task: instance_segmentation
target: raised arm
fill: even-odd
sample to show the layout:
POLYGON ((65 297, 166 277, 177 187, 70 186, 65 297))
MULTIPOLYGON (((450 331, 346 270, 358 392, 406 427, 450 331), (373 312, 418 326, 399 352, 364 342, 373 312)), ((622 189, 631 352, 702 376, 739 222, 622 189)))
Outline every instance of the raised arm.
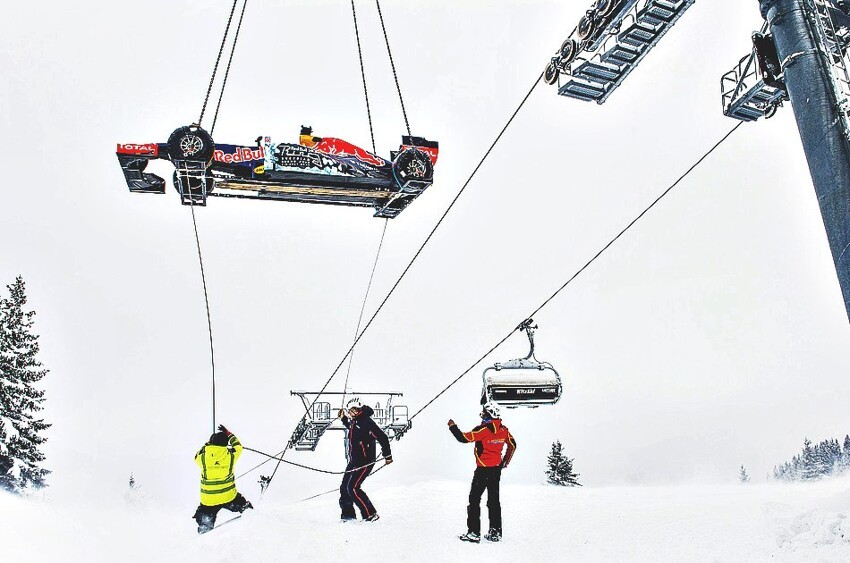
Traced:
POLYGON ((451 432, 460 443, 468 443, 482 440, 484 436, 482 432, 487 426, 483 425, 476 426, 471 432, 462 432, 452 420, 448 420, 448 425, 451 432))

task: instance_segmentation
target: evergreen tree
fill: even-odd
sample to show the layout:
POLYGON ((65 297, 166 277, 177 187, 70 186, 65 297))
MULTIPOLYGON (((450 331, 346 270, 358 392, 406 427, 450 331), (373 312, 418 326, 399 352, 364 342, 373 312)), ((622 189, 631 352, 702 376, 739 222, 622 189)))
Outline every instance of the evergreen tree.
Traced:
POLYGON ((27 487, 39 488, 45 486, 45 478, 49 471, 37 465, 45 459, 38 447, 47 440, 39 434, 51 426, 35 416, 43 408, 44 392, 35 386, 48 372, 37 359, 39 351, 38 336, 32 332, 34 311, 23 311, 27 301, 24 280, 19 276, 13 284, 7 286, 9 297, 0 299, 0 488, 19 493, 27 487))
POLYGON ((563 447, 559 440, 556 440, 552 445, 550 452, 547 458, 547 469, 545 472, 548 483, 556 485, 562 485, 559 470, 563 463, 563 447))
POLYGON ((799 478, 803 480, 812 480, 817 479, 818 475, 815 451, 811 444, 811 441, 805 437, 801 460, 801 469, 799 478))
MULTIPOLYGON (((748 483, 750 482, 750 478, 746 470, 743 465, 741 465, 739 473, 739 479, 741 483, 748 483)), ((775 469, 774 472, 776 471, 775 469)))
POLYGON ((850 435, 846 435, 843 444, 843 448, 841 460, 841 466, 843 470, 850 468, 850 435))
POLYGON ((547 469, 545 473, 547 477, 547 481, 551 484, 562 486, 581 486, 578 480, 579 475, 574 473, 572 464, 573 460, 564 455, 563 447, 558 439, 553 444, 547 459, 547 469))

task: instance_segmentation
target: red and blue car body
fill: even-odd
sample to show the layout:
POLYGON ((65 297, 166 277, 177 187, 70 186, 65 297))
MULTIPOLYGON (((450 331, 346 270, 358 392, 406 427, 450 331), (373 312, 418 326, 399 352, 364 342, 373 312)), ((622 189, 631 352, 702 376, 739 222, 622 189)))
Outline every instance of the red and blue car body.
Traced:
POLYGON ((175 165, 174 186, 180 195, 182 203, 189 205, 206 205, 208 197, 229 197, 371 207, 376 217, 394 218, 433 183, 433 168, 438 156, 438 144, 420 137, 404 136, 398 151, 392 151, 389 161, 342 139, 313 137, 310 128, 303 128, 299 144, 277 143, 266 137, 258 138, 255 145, 215 144, 209 134, 198 126, 177 128, 166 143, 118 144, 116 153, 130 191, 136 193, 166 193, 165 179, 144 170, 151 160, 166 159, 175 165))

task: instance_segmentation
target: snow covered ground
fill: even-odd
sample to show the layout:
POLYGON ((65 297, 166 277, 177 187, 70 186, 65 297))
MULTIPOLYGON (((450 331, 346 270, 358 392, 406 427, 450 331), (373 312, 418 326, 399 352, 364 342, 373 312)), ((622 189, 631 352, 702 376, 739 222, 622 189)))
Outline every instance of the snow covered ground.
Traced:
MULTIPOLYGON (((809 484, 783 484, 647 486, 563 489, 550 486, 507 485, 503 486, 504 542, 496 544, 467 545, 454 538, 464 530, 467 483, 444 481, 421 482, 403 487, 384 485, 377 480, 367 487, 382 517, 377 523, 339 523, 335 494, 297 503, 256 502, 257 509, 234 522, 199 538, 191 517, 193 505, 180 512, 149 497, 103 496, 89 502, 53 499, 49 494, 28 500, 0 494, 0 532, 4 561, 204 561, 338 561, 346 555, 406 561, 486 561, 850 561, 850 477, 809 484)), ((230 516, 221 512, 220 523, 230 516)))

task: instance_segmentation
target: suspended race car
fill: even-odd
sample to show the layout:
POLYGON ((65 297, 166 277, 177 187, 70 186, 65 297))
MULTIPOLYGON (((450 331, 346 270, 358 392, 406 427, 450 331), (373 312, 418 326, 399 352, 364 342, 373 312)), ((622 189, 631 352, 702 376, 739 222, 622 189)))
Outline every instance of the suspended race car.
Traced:
POLYGON ((530 351, 526 357, 495 364, 483 371, 483 387, 481 403, 493 401, 506 408, 527 407, 535 408, 542 405, 552 405, 559 401, 562 391, 560 376, 551 363, 538 361, 534 356, 534 331, 537 327, 530 318, 517 327, 526 332, 530 345, 530 351))
POLYGON ((300 397, 306 411, 290 438, 288 447, 293 448, 297 451, 314 451, 322 435, 328 430, 345 430, 338 416, 338 407, 332 408, 330 400, 320 400, 334 396, 363 398, 363 404, 369 403, 364 397, 384 397, 384 408, 379 401, 369 405, 373 411, 371 417, 390 439, 400 439, 411 426, 408 407, 404 405, 394 405, 394 399, 403 396, 398 392, 380 392, 360 393, 291 391, 291 395, 300 397), (314 400, 310 403, 309 396, 315 396, 314 400))
POLYGON ((176 128, 166 143, 119 144, 116 153, 130 191, 136 193, 165 193, 165 179, 144 171, 150 160, 168 159, 175 165, 174 186, 185 205, 205 205, 208 196, 290 201, 368 207, 375 208, 374 217, 394 218, 433 183, 433 168, 438 156, 438 143, 414 136, 403 136, 401 146, 387 160, 341 139, 314 137, 310 127, 302 127, 299 144, 277 143, 266 137, 257 138, 255 145, 216 145, 210 135, 197 125, 176 128))

